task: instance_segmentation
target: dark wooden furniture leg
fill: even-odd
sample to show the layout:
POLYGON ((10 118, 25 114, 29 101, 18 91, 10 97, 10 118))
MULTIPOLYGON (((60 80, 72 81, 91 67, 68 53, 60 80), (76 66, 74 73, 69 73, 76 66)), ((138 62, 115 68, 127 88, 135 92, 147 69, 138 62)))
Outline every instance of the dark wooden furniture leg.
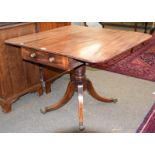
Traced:
POLYGON ((103 29, 105 27, 104 22, 99 22, 99 23, 102 27, 103 29))
POLYGON ((88 27, 87 22, 84 22, 84 26, 88 27))
POLYGON ((148 22, 145 22, 144 26, 145 24, 144 29, 144 33, 147 33, 147 30, 148 22))
POLYGON ((150 33, 151 34, 153 34, 155 30, 155 26, 154 28, 151 28, 150 33))
POLYGON ((116 103, 117 101, 117 99, 108 98, 104 97, 100 97, 102 96, 98 95, 93 86, 91 81, 90 80, 86 78, 86 73, 85 75, 86 69, 85 65, 83 65, 75 69, 71 72, 71 80, 68 85, 66 92, 63 98, 58 102, 53 105, 46 107, 42 109, 41 108, 41 112, 45 114, 47 112, 58 109, 59 108, 66 104, 71 98, 76 90, 78 94, 78 102, 79 124, 79 129, 82 130, 84 129, 83 121, 84 119, 83 108, 84 110, 83 101, 83 91, 88 90, 91 96, 98 100, 102 102, 106 102, 110 103, 111 102, 116 103))
POLYGON ((39 96, 43 95, 43 87, 39 88, 37 92, 38 93, 38 97, 39 96))
MULTIPOLYGON (((145 22, 144 25, 144 33, 147 33, 147 30, 148 22, 145 22)), ((136 33, 138 27, 138 23, 136 21, 135 24, 134 29, 136 33)))
POLYGON ((135 33, 137 30, 138 24, 139 23, 135 22, 134 29, 135 33))

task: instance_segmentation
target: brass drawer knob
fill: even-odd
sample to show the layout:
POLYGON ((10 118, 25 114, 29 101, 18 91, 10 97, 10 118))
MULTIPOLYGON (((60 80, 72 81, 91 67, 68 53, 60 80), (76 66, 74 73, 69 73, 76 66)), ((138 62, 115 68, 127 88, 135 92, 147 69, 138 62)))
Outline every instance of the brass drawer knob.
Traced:
POLYGON ((55 58, 53 57, 49 57, 49 62, 54 62, 55 60, 55 58))
POLYGON ((30 56, 31 58, 35 58, 37 56, 36 53, 31 53, 30 56))

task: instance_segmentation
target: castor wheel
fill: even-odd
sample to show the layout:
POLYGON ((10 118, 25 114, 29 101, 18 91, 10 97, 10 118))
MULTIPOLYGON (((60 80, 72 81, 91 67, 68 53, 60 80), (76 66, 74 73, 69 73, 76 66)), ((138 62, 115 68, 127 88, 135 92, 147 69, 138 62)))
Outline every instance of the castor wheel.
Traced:
POLYGON ((113 99, 113 103, 117 103, 118 101, 118 99, 113 99))
POLYGON ((79 130, 82 131, 85 129, 85 128, 82 122, 80 122, 79 125, 79 130))
POLYGON ((46 112, 46 110, 47 109, 44 108, 40 109, 40 112, 43 114, 47 113, 46 112))

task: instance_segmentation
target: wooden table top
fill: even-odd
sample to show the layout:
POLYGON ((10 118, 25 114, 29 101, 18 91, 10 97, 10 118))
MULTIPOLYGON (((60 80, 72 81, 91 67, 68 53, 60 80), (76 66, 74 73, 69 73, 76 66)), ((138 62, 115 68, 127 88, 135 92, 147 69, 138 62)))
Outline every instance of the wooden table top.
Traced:
POLYGON ((41 32, 20 37, 7 40, 6 41, 7 45, 8 44, 35 49, 40 51, 44 51, 57 54, 62 55, 82 61, 91 63, 95 63, 104 62, 111 59, 116 56, 122 53, 151 38, 152 37, 151 35, 138 32, 126 31, 121 30, 117 30, 89 27, 79 26, 75 26, 71 25, 73 26, 66 26, 55 29, 49 31, 41 32))

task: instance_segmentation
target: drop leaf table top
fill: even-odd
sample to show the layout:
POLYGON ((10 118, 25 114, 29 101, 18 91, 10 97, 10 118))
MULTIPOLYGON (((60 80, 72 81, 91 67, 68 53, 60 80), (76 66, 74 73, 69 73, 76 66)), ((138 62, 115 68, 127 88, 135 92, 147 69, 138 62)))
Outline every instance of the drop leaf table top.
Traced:
POLYGON ((36 34, 32 34, 12 39, 7 40, 6 43, 9 44, 35 49, 66 56, 72 58, 82 61, 86 62, 93 63, 103 62, 109 60, 118 55, 132 48, 141 43, 142 43, 151 38, 151 35, 138 32, 127 31, 121 30, 116 30, 99 28, 79 26, 75 26, 71 25, 72 26, 66 26, 54 29, 49 31, 41 32, 36 34))

